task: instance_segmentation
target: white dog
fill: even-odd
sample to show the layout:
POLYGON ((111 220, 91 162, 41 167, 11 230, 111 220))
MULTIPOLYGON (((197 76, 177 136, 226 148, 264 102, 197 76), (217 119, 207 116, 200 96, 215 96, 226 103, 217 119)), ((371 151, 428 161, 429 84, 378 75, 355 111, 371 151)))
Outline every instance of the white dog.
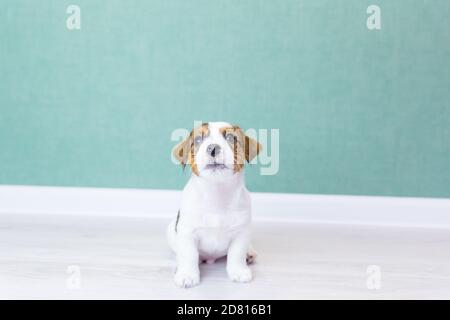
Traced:
POLYGON ((205 261, 209 264, 213 263, 216 259, 227 256, 227 272, 230 279, 239 282, 247 282, 252 280, 252 271, 247 265, 252 262, 256 255, 251 248, 250 241, 251 204, 249 193, 245 186, 243 169, 245 161, 249 162, 261 151, 261 145, 253 139, 245 135, 239 127, 223 122, 212 122, 203 124, 191 132, 189 136, 174 149, 174 156, 183 166, 190 165, 192 173, 190 178, 182 193, 182 199, 180 209, 175 220, 170 223, 167 230, 169 244, 176 254, 177 268, 175 275, 175 283, 181 287, 191 287, 200 283, 199 263, 205 261))

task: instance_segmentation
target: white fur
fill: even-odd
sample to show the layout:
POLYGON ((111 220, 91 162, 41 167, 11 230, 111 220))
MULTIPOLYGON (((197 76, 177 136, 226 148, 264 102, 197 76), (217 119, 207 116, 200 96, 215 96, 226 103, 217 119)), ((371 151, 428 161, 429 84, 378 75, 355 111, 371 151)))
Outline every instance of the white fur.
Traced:
POLYGON ((249 282, 252 278, 252 272, 247 263, 247 254, 250 254, 250 259, 254 259, 254 253, 250 247, 251 202, 249 193, 245 186, 243 170, 234 173, 233 169, 234 159, 232 150, 218 129, 230 124, 222 122, 209 123, 210 135, 204 139, 195 155, 199 176, 192 174, 182 193, 179 219, 176 233, 175 228, 176 220, 171 222, 167 230, 169 244, 176 254, 177 268, 175 275, 175 283, 181 287, 192 287, 200 283, 199 261, 213 263, 216 259, 227 256, 227 272, 230 279, 239 282, 249 282), (212 143, 220 145, 221 151, 215 160, 226 165, 224 169, 209 169, 205 167, 214 161, 207 153, 205 148, 212 143))

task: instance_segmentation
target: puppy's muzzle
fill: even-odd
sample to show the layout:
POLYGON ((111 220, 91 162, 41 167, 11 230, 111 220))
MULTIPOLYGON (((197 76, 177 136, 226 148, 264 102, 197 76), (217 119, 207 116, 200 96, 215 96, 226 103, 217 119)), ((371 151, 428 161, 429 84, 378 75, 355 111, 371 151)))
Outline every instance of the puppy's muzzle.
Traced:
POLYGON ((208 155, 214 158, 220 153, 221 149, 221 147, 217 144, 210 144, 207 148, 206 153, 207 151, 208 155))

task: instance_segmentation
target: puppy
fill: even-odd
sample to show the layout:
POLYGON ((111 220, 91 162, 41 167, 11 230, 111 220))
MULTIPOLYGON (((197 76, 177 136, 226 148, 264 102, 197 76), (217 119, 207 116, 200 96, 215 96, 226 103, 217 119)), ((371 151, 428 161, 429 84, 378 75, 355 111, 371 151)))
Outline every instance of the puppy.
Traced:
POLYGON ((191 287, 200 283, 199 263, 204 261, 210 264, 219 258, 227 256, 227 272, 230 279, 237 282, 247 282, 252 280, 252 272, 247 264, 252 262, 255 256, 250 244, 251 203, 249 193, 245 186, 243 169, 245 162, 250 162, 261 151, 261 145, 253 139, 245 135, 242 129, 224 122, 210 122, 193 129, 187 138, 174 148, 173 152, 174 156, 183 166, 190 165, 192 173, 190 178, 182 193, 182 199, 180 209, 176 218, 169 225, 167 231, 169 244, 176 255, 177 267, 175 275, 175 283, 180 287, 191 287))

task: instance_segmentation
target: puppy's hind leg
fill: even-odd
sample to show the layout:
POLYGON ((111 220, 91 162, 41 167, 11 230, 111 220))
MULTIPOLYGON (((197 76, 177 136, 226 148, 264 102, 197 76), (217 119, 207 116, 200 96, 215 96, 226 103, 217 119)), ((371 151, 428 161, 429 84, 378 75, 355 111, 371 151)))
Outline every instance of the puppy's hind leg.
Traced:
POLYGON ((247 252, 246 259, 247 265, 252 264, 256 262, 257 253, 252 246, 250 246, 248 251, 247 252))

